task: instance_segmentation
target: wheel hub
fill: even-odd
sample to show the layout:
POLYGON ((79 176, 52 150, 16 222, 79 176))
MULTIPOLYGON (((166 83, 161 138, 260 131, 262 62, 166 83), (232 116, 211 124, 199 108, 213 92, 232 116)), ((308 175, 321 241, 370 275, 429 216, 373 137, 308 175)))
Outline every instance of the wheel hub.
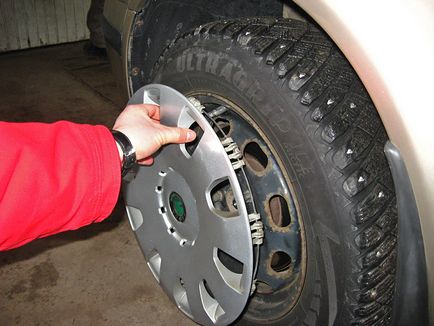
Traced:
POLYGON ((185 145, 174 144, 164 147, 156 157, 153 166, 141 166, 124 186, 124 196, 130 222, 153 274, 168 295, 186 315, 201 324, 225 325, 234 321, 244 309, 252 290, 256 268, 253 247, 262 243, 262 224, 256 211, 238 146, 228 137, 218 137, 215 122, 194 99, 187 100, 183 95, 168 87, 161 85, 148 85, 136 92, 129 104, 146 103, 160 105, 161 122, 165 125, 196 129, 198 137, 194 143, 185 145))

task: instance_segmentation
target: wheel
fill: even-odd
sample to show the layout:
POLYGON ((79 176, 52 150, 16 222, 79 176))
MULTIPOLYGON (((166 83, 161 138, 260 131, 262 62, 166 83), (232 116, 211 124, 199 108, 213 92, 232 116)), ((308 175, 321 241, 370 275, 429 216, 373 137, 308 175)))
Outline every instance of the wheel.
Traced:
POLYGON ((216 22, 203 26, 171 43, 153 69, 153 81, 173 87, 185 95, 193 96, 209 109, 224 105, 228 110, 218 117, 218 124, 236 141, 244 156, 248 178, 264 224, 264 243, 261 247, 256 288, 239 320, 238 324, 305 325, 382 325, 390 322, 395 277, 397 213, 393 182, 383 150, 387 135, 366 91, 352 68, 329 38, 315 26, 300 21, 268 18, 253 18, 216 22))

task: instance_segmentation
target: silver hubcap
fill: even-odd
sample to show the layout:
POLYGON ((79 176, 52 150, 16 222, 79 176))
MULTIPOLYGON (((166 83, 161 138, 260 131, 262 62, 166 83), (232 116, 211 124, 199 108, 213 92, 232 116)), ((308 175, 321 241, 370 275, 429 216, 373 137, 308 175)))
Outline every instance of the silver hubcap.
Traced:
POLYGON ((130 221, 149 266, 153 274, 167 294, 185 314, 200 324, 226 325, 234 321, 244 309, 251 292, 254 270, 254 263, 251 224, 249 220, 249 209, 246 205, 245 194, 237 176, 234 160, 229 157, 233 149, 224 146, 207 119, 202 114, 198 105, 194 105, 181 94, 167 86, 159 85, 148 85, 138 91, 129 102, 130 104, 145 103, 155 103, 160 105, 161 123, 172 126, 189 127, 195 124, 200 128, 202 134, 199 141, 193 146, 171 145, 164 147, 155 158, 153 166, 139 167, 133 178, 124 184, 124 196, 130 221), (221 188, 226 188, 225 193, 230 193, 227 207, 223 208, 216 204, 215 198, 220 196, 221 188))

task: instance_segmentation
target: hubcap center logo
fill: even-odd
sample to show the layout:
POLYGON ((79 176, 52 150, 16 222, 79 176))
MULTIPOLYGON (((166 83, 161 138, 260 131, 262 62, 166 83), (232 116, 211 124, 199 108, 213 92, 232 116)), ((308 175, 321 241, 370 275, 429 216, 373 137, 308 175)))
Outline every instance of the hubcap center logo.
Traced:
POLYGON ((186 210, 184 202, 182 198, 178 193, 174 192, 172 192, 169 197, 169 203, 171 211, 176 220, 180 222, 184 222, 186 217, 186 210))

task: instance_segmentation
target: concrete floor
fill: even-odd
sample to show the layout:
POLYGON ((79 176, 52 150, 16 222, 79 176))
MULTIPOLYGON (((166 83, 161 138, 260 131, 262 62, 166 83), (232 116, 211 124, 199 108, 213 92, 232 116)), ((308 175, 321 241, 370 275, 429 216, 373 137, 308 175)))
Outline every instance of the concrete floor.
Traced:
MULTIPOLYGON (((15 250, 0 253, 0 325, 196 325, 179 312, 159 287, 149 271, 130 228, 120 202, 112 215, 104 222, 36 241, 15 250)), ((108 62, 104 59, 87 56, 82 52, 83 42, 0 55, 0 120, 20 122, 29 121, 51 122, 64 119, 81 123, 104 124, 110 127, 125 104, 110 72, 108 62)))

